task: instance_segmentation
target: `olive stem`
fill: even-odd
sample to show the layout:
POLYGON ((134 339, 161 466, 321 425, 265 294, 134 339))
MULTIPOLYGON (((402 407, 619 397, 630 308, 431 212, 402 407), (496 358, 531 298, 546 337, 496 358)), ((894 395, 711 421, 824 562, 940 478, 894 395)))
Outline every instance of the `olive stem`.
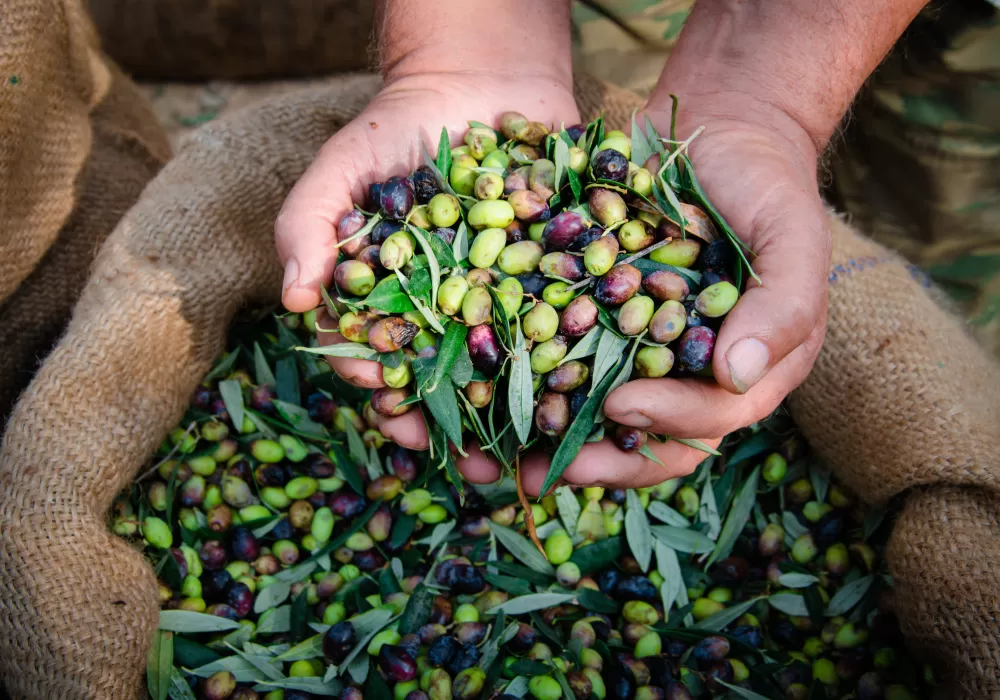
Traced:
POLYGON ((175 455, 183 441, 196 427, 196 421, 192 421, 186 429, 183 435, 164 458, 151 467, 148 471, 142 474, 136 481, 141 482, 158 470, 158 468, 171 459, 175 455))
MULTIPOLYGON (((689 138, 679 144, 670 154, 664 162, 658 172, 658 177, 662 178, 666 169, 670 167, 678 157, 686 152, 692 142, 696 138, 705 130, 706 126, 700 126, 689 138)), ((661 139, 661 141, 667 142, 669 140, 661 139)))
POLYGON ((365 225, 354 234, 342 241, 340 241, 334 245, 334 249, 338 249, 349 242, 368 234, 381 219, 381 213, 376 213, 365 225))

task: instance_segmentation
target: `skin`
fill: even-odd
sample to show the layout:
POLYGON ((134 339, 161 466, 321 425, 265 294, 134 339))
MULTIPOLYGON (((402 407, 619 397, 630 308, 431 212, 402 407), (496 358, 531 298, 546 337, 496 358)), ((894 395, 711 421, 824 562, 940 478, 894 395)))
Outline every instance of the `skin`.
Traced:
MULTIPOLYGON (((715 447, 726 434, 768 416, 807 375, 821 347, 825 329, 830 237, 817 183, 818 160, 858 90, 924 3, 916 0, 707 0, 697 3, 644 110, 662 135, 669 132, 672 93, 680 98, 678 138, 685 139, 704 127, 689 149, 701 183, 716 207, 754 252, 753 268, 764 284, 752 284, 722 325, 712 363, 716 382, 648 378, 627 383, 608 396, 604 412, 616 422, 679 438, 695 438, 715 447)), ((331 283, 335 261, 336 224, 373 182, 420 165, 414 134, 433 144, 443 122, 457 144, 471 120, 512 110, 551 125, 580 121, 572 94, 569 6, 565 0, 514 0, 501 6, 481 0, 455 3, 444 0, 381 0, 377 11, 385 87, 360 116, 330 139, 289 196, 276 222, 276 244, 286 271, 282 298, 289 311, 306 311, 320 304, 319 285, 331 283), (483 41, 483 31, 504 41, 483 41)), ((649 441, 663 467, 637 454, 625 454, 608 441, 586 446, 562 477, 567 484, 643 488, 692 471, 706 455, 676 442, 649 441)), ((379 425, 386 437, 414 449, 427 449, 426 426, 417 410, 379 425)), ((351 383, 366 387, 383 386, 378 363, 331 358, 332 367, 351 383)), ((473 483, 490 483, 499 476, 499 466, 471 444, 458 466, 473 483)), ((529 454, 521 461, 525 490, 537 495, 549 465, 545 454, 529 454)), ((337 342, 338 334, 320 334, 320 343, 337 342)))

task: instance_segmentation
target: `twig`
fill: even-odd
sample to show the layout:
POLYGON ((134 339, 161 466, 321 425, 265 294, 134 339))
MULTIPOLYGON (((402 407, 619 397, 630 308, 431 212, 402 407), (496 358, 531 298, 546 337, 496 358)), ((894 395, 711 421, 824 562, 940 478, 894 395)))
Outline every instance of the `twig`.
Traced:
POLYGON ((548 560, 546 553, 538 537, 531 505, 528 501, 522 485, 519 455, 516 459, 515 481, 517 488, 518 498, 523 510, 526 529, 531 539, 544 557, 548 560))
POLYGON ((179 449, 184 439, 195 429, 197 425, 196 421, 192 421, 187 428, 181 438, 173 447, 169 453, 161 460, 154 465, 146 472, 141 475, 136 481, 141 482, 147 478, 161 466, 172 458, 179 449))

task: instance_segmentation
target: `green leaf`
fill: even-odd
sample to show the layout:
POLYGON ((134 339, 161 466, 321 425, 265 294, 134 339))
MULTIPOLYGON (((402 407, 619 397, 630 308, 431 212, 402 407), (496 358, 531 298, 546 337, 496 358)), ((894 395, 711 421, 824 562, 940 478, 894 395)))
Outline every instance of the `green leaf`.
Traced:
MULTIPOLYGON (((202 666, 218 660, 222 657, 210 648, 180 636, 174 636, 174 663, 183 668, 192 668, 202 666)), ((226 638, 236 633, 232 631, 226 638)))
POLYGON ((436 256, 433 248, 428 241, 424 232, 420 229, 412 225, 408 225, 408 229, 418 242, 425 255, 427 255, 431 280, 431 309, 435 309, 441 275, 440 264, 436 256))
POLYGON ((570 170, 569 165, 570 156, 569 151, 569 146, 561 139, 557 139, 555 146, 555 156, 554 161, 555 165, 554 184, 557 192, 561 189, 563 175, 570 170))
POLYGON ((433 551, 448 538, 449 534, 453 531, 458 521, 454 520, 453 520, 436 525, 430 536, 428 543, 429 549, 433 551))
POLYGON ((608 374, 595 388, 585 402, 563 437, 552 459, 544 482, 541 489, 541 493, 545 494, 554 486, 571 462, 576 458, 593 428, 595 419, 615 379, 614 374, 608 374))
POLYGON ((709 525, 705 535, 713 540, 717 539, 721 530, 721 522, 715 499, 715 495, 711 478, 705 480, 701 496, 698 518, 700 523, 709 525))
MULTIPOLYGON (((660 136, 651 121, 648 115, 644 115, 645 127, 645 132, 648 143, 656 153, 665 154, 665 148, 660 139, 660 136)), ((672 134, 671 138, 674 138, 672 134)))
POLYGON ((459 224, 452 245, 453 256, 458 261, 463 261, 467 259, 469 250, 469 240, 468 229, 463 219, 459 224))
POLYGON ((324 678, 314 677, 293 677, 279 680, 267 681, 262 681, 257 685, 263 690, 268 690, 278 689, 302 691, 316 696, 335 697, 339 695, 343 687, 338 681, 324 682, 324 678))
POLYGON ((256 381, 258 385, 268 385, 273 387, 277 384, 274 376, 259 344, 260 343, 254 342, 254 361, 256 381))
POLYGON ((627 489, 625 523, 625 533, 630 548, 643 574, 648 571, 652 555, 652 535, 650 525, 643 507, 635 490, 627 489))
POLYGON ((620 537, 610 537, 601 541, 580 547, 572 553, 570 560, 580 568, 582 574, 587 574, 607 567, 616 561, 621 557, 623 548, 620 537))
POLYGON ((519 578, 486 572, 484 577, 491 585, 512 595, 519 596, 530 594, 532 591, 530 584, 526 581, 519 578))
POLYGON ((579 176, 575 171, 570 168, 567 168, 566 172, 571 191, 572 191, 575 202, 580 202, 583 192, 583 185, 579 176))
POLYGON ((514 530, 488 520, 487 524, 498 540, 513 556, 535 572, 554 577, 554 570, 552 566, 534 544, 514 530))
POLYGON ((294 428, 304 433, 321 438, 327 438, 329 437, 324 427, 310 418, 308 410, 304 408, 298 403, 290 403, 282 400, 274 399, 272 402, 279 414, 283 418, 294 428))
POLYGON ((788 615, 793 616, 806 617, 810 614, 803 598, 800 594, 780 593, 768 597, 768 603, 774 608, 788 615))
POLYGON ((760 468, 758 467, 753 471, 748 479, 744 482, 729 511, 713 552, 706 565, 728 558, 740 534, 745 527, 757 498, 757 488, 759 480, 760 468))
POLYGON ((280 581, 272 583, 259 592, 255 598, 254 605, 254 612, 259 614, 269 609, 277 607, 287 599, 290 593, 291 585, 280 581))
MULTIPOLYGON (((631 350, 624 363, 619 369, 617 374, 605 393, 605 397, 628 381, 632 374, 634 366, 634 358, 640 346, 641 335, 633 340, 631 350)), ((603 400, 595 418, 595 423, 603 423, 605 416, 603 409, 603 400)))
POLYGON ((301 405, 299 373, 296 364, 295 357, 282 357, 276 364, 277 380, 276 392, 279 399, 297 405, 301 405))
POLYGON ((421 582, 410 596, 400 619, 399 630, 401 635, 413 633, 426 623, 431 613, 436 592, 421 582))
POLYGON ((355 626, 355 634, 358 641, 355 646, 338 667, 340 669, 348 668, 353 660, 364 650, 375 635, 391 623, 394 618, 391 610, 379 608, 369 611, 350 620, 355 626), (365 618, 363 627, 358 624, 358 620, 365 616, 370 616, 365 618), (357 629, 361 626, 362 630, 357 629))
POLYGON ((504 626, 505 616, 500 614, 495 624, 493 634, 483 649, 482 654, 478 663, 479 667, 486 671, 490 668, 498 656, 500 647, 515 637, 519 629, 520 625, 516 622, 512 622, 508 625, 504 626))
POLYGON ((559 363, 561 365, 573 360, 579 360, 596 353, 602 337, 604 333, 604 329, 600 326, 596 325, 577 341, 573 347, 559 363))
POLYGON ((235 364, 238 359, 241 351, 237 349, 225 355, 205 377, 205 381, 211 381, 227 375, 235 364))
POLYGON ((759 597, 745 601, 722 610, 696 623, 695 628, 700 629, 717 632, 721 631, 728 625, 746 613, 763 598, 759 597))
POLYGON ((682 605, 687 604, 686 588, 680 568, 678 557, 675 551, 657 538, 654 543, 657 561, 657 570, 664 581, 660 588, 665 614, 676 601, 682 605))
POLYGON ((363 465, 367 463, 367 450, 362 439, 355 426, 349 421, 345 421, 345 430, 347 437, 347 442, 349 453, 349 457, 354 465, 363 465))
POLYGON ((686 528, 690 527, 691 523, 685 516, 666 504, 660 501, 651 501, 647 510, 649 515, 667 524, 675 527, 686 528))
POLYGON ((151 697, 155 700, 166 700, 169 692, 171 675, 174 661, 173 638, 173 633, 162 630, 158 630, 154 635, 152 644, 148 652, 147 671, 147 686, 151 697))
POLYGON ((693 530, 665 525, 661 526, 655 526, 651 528, 654 536, 664 544, 677 551, 696 554, 701 554, 713 551, 715 543, 703 534, 693 530))
POLYGON ((275 657, 275 661, 294 661, 322 657, 323 653, 322 648, 322 644, 323 634, 318 634, 308 638, 300 643, 294 646, 287 651, 275 657))
POLYGON ((444 433, 460 449, 463 443, 462 437, 461 416, 456 395, 456 390, 450 379, 445 377, 432 388, 435 374, 434 365, 435 358, 420 358, 411 363, 420 389, 424 404, 444 433))
POLYGON ((879 528, 883 522, 886 514, 884 510, 880 508, 873 508, 866 514, 863 525, 863 539, 867 542, 879 528))
POLYGON ((533 393, 530 360, 523 334, 519 330, 515 340, 513 361, 508 384, 508 409, 515 432, 521 444, 526 445, 529 441, 533 420, 533 393))
POLYGON ((463 344, 455 361, 451 369, 450 374, 453 383, 458 387, 465 387, 472 381, 474 373, 474 369, 467 346, 463 344))
POLYGON ((176 610, 160 610, 158 629, 164 631, 191 634, 206 632, 222 632, 236 629, 240 626, 238 622, 212 615, 190 611, 176 610))
POLYGON ((746 688, 739 686, 717 679, 716 682, 729 689, 735 695, 746 700, 771 700, 771 699, 746 688))
POLYGON ((397 278, 389 276, 381 280, 364 299, 361 304, 369 308, 396 314, 400 314, 412 311, 416 309, 405 293, 397 278))
POLYGON ((516 563, 499 560, 488 562, 487 566, 494 569, 503 574, 540 586, 546 586, 552 583, 552 574, 538 572, 516 563))
POLYGON ((426 235, 427 240, 431 247, 438 262, 442 267, 449 268, 454 268, 458 266, 458 261, 455 257, 453 250, 441 236, 428 232, 426 235))
POLYGON ((408 541, 415 528, 416 522, 416 517, 412 515, 402 515, 395 519, 392 531, 390 537, 390 543, 394 549, 397 549, 408 541))
POLYGON ((596 590, 584 587, 580 587, 576 592, 578 603, 587 610, 598 613, 615 614, 619 611, 620 606, 614 599, 596 590))
POLYGON ((441 136, 440 134, 437 156, 435 163, 437 168, 446 179, 450 171, 452 161, 450 140, 448 132, 446 127, 442 127, 441 136))
POLYGON ((793 572, 782 574, 779 578, 779 584, 787 588, 806 588, 818 582, 818 578, 810 574, 793 572))
POLYGON ((172 668, 170 673, 169 696, 171 700, 197 700, 189 685, 181 673, 177 668, 172 668))
POLYGON ((780 443, 780 438, 774 433, 766 430, 762 430, 742 441, 729 456, 727 462, 727 466, 732 466, 744 461, 751 459, 766 452, 773 451, 780 443))
POLYGON ((192 675, 202 678, 207 678, 221 671, 229 671, 234 675, 238 683, 251 683, 264 681, 266 678, 261 671, 243 657, 236 655, 232 655, 217 660, 189 671, 192 675))
POLYGON ((494 329, 500 342, 506 350, 511 350, 513 345, 513 340, 511 336, 510 323, 505 309, 496 289, 488 284, 487 287, 492 299, 492 313, 494 321, 494 329))
POLYGON ((294 349, 299 351, 317 354, 332 357, 340 357, 367 360, 374 360, 378 354, 371 346, 350 342, 325 346, 313 347, 307 347, 299 346, 294 349))
POLYGON ((721 453, 715 449, 696 439, 680 438, 670 438, 675 442, 679 443, 713 456, 721 456, 721 453))
POLYGON ((519 597, 508 601, 487 611, 488 615, 501 613, 501 611, 508 615, 519 615, 538 610, 554 607, 572 601, 575 597, 575 593, 538 593, 519 597))
POLYGON ((602 331, 596 350, 592 378, 593 386, 596 387, 620 362, 624 351, 628 344, 628 340, 611 333, 602 331))
POLYGON ((829 471, 821 468, 814 463, 809 466, 809 478, 815 494, 815 500, 821 503, 825 502, 827 493, 830 485, 831 476, 829 471))
MULTIPOLYGON (((364 495, 365 490, 363 481, 357 467, 357 461, 352 457, 339 445, 333 445, 330 450, 330 455, 335 461, 340 474, 356 493, 360 495, 364 495)), ((364 446, 362 441, 361 446, 364 446)))
POLYGON ((435 358, 431 389, 435 388, 444 378, 448 377, 456 362, 466 348, 466 339, 468 332, 468 327, 463 324, 453 321, 446 324, 446 332, 440 344, 435 358))
POLYGON ((844 615, 860 602, 874 582, 875 578, 872 574, 844 585, 831 599, 825 612, 825 616, 832 617, 844 615))
POLYGON ((635 114, 633 112, 631 128, 631 155, 630 160, 643 168, 646 161, 654 152, 641 128, 636 124, 635 114))
POLYGON ((561 520, 567 533, 572 537, 575 535, 577 521, 579 518, 581 511, 578 499, 570 487, 566 486, 561 486, 555 490, 556 503, 561 520))
POLYGON ((806 534, 810 531, 805 526, 804 527, 793 513, 787 511, 782 514, 782 525, 785 531, 786 535, 790 537, 794 540, 806 534))
POLYGON ((244 403, 241 384, 237 379, 222 380, 219 384, 219 391, 227 411, 234 425, 242 432, 244 413, 244 403))

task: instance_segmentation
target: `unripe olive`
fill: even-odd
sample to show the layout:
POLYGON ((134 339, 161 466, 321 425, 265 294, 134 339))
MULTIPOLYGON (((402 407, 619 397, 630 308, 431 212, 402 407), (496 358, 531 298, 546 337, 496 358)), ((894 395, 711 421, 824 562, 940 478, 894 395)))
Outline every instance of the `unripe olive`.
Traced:
POLYGON ((582 175, 588 166, 589 160, 587 153, 582 149, 574 146, 569 149, 569 167, 578 175, 582 175))
POLYGON ((367 343, 370 328, 381 318, 370 312, 363 311, 358 313, 352 312, 347 312, 341 316, 339 324, 339 329, 342 336, 349 341, 359 343, 367 343))
POLYGON ((636 219, 627 222, 617 230, 617 235, 618 241, 623 249, 629 252, 637 252, 653 244, 655 239, 651 227, 642 220, 636 219))
POLYGON ((450 194, 446 193, 440 193, 433 196, 427 206, 428 213, 431 223, 438 228, 448 228, 452 226, 459 220, 461 208, 460 203, 457 198, 450 194))
POLYGON ((700 505, 700 498, 697 491, 691 486, 685 485, 676 492, 674 499, 676 509, 684 516, 690 518, 697 515, 700 505))
POLYGON ((512 318, 519 310, 523 300, 523 289, 519 280, 513 277, 508 277, 500 282, 497 286, 496 291, 505 312, 508 318, 512 318))
POLYGON ((543 158, 539 158, 532 163, 528 179, 529 189, 537 194, 546 200, 550 199, 554 193, 555 165, 552 161, 543 158))
POLYGON ((555 336, 550 339, 535 345, 530 354, 530 362, 532 371, 539 374, 544 374, 553 370, 568 352, 568 342, 563 336, 555 336))
POLYGON ((685 301, 690 291, 687 281, 679 274, 666 270, 659 270, 644 276, 642 283, 643 290, 648 294, 659 301, 685 301))
POLYGON ((492 298, 488 290, 483 287, 474 287, 468 291, 463 300, 462 305, 462 316, 466 324, 473 326, 485 323, 491 318, 492 304, 492 298))
POLYGON ((560 319, 557 311, 550 305, 544 302, 540 302, 527 312, 522 320, 522 326, 525 336, 530 340, 541 343, 551 339, 557 332, 560 319))
POLYGON ((336 286, 350 296, 366 296, 375 285, 375 274, 369 266, 356 260, 346 260, 336 267, 335 276, 336 286))
POLYGON ((636 172, 632 174, 631 181, 631 187, 638 193, 644 197, 649 198, 652 194, 652 190, 653 178, 651 172, 643 168, 639 168, 636 172))
POLYGON ((708 318, 717 318, 725 315, 734 307, 739 297, 739 293, 736 287, 728 281, 722 281, 711 285, 702 290, 698 295, 695 302, 695 307, 699 313, 708 318))
POLYGON ((637 374, 644 378, 659 378, 667 375, 672 368, 674 360, 674 355, 671 349, 664 347, 647 346, 640 349, 635 356, 634 364, 637 374))
POLYGON ((589 202, 591 214, 603 227, 608 227, 625 220, 627 216, 627 209, 624 199, 616 192, 603 188, 590 189, 589 202))
POLYGON ((496 261, 499 255, 506 245, 506 232, 501 228, 487 228, 476 235, 471 244, 468 256, 469 261, 474 267, 485 268, 491 267, 496 261))
POLYGON ((479 174, 474 187, 474 194, 477 199, 482 200, 497 200, 502 196, 504 187, 504 180, 500 175, 490 172, 479 174))
POLYGON ((447 315, 452 316, 458 314, 469 290, 469 284, 466 279, 460 276, 454 276, 448 278, 441 283, 438 290, 438 308, 447 315))
POLYGON ((169 549, 172 545, 173 539, 170 527, 164 520, 153 516, 148 516, 143 523, 142 528, 142 532, 143 536, 148 543, 153 546, 162 549, 169 549))
POLYGON ((506 140, 516 140, 519 134, 527 127, 528 121, 524 115, 514 111, 503 112, 500 118, 500 130, 506 140))
POLYGON ((649 324, 649 334, 651 339, 659 343, 668 343, 678 338, 684 332, 687 315, 684 305, 677 301, 665 301, 653 316, 649 324))
POLYGON ((651 252, 648 257, 653 261, 678 267, 687 268, 691 267, 697 259, 702 245, 696 238, 688 238, 684 239, 677 239, 651 252))
POLYGON ((493 129, 481 127, 472 127, 465 134, 464 140, 469 149, 470 155, 478 160, 483 160, 488 154, 497 150, 497 136, 493 129))
POLYGON ((591 296, 587 295, 582 295, 572 300, 563 310, 559 324, 558 332, 569 337, 579 337, 584 335, 596 325, 598 317, 598 309, 591 296))
POLYGON ((383 382, 388 386, 392 388, 401 388, 405 387, 413 381, 413 374, 410 362, 404 359, 395 369, 387 366, 382 366, 382 374, 383 382))
POLYGON ((487 167, 507 169, 513 159, 505 152, 501 150, 495 150, 486 155, 486 156, 482 161, 482 166, 487 167))
POLYGON ((543 254, 542 246, 536 242, 528 240, 514 243, 505 247, 500 253, 497 259, 498 266, 506 275, 518 275, 534 271, 538 266, 543 254))
POLYGON ((612 149, 624 155, 626 162, 631 156, 631 139, 620 131, 609 131, 605 136, 605 140, 598 145, 598 152, 608 149, 612 149))
POLYGON ((415 239, 408 231, 399 231, 390 235, 380 247, 379 258, 383 266, 388 270, 401 269, 407 265, 413 257, 415 250, 415 239))
POLYGON ((618 325, 620 332, 625 335, 637 335, 647 328, 655 310, 655 303, 649 296, 636 295, 623 304, 619 312, 618 325))
MULTIPOLYGON (((513 208, 506 200, 482 200, 472 206, 467 215, 468 225, 477 230, 498 228, 502 229, 511 223, 515 219, 513 208)), ((506 232, 503 239, 506 244, 506 232)))

